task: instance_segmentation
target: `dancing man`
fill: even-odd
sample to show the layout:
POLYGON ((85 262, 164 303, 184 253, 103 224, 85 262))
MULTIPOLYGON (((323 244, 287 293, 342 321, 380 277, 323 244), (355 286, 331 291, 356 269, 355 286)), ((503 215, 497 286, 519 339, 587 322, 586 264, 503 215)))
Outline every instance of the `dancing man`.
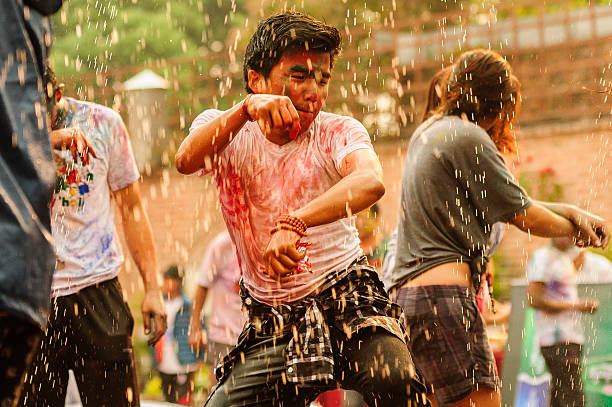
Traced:
POLYGON ((327 97, 334 61, 340 50, 341 37, 337 29, 298 12, 283 12, 260 22, 247 47, 244 68, 247 97, 227 111, 207 110, 198 116, 176 155, 176 164, 179 171, 188 175, 201 169, 215 177, 224 218, 239 256, 243 282, 241 294, 250 317, 234 348, 216 370, 220 382, 207 401, 209 407, 236 405, 283 406, 306 406, 322 391, 340 387, 361 391, 369 405, 390 406, 423 405, 424 399, 405 341, 406 336, 401 309, 390 301, 375 270, 367 264, 361 250, 352 214, 368 208, 384 194, 381 167, 365 128, 354 119, 320 111, 327 97))

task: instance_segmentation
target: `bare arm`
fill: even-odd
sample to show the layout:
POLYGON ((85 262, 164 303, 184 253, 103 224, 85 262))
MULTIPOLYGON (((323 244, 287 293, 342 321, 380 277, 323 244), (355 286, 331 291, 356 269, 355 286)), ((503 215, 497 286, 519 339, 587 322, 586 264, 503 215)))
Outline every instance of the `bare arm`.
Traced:
MULTIPOLYGON (((343 161, 340 172, 343 177, 338 183, 320 196, 314 199, 305 206, 295 211, 291 215, 301 218, 309 227, 327 224, 351 215, 367 208, 376 202, 384 195, 385 189, 382 179, 382 170, 376 154, 372 150, 360 149, 347 155, 343 161)), ((281 230, 274 233, 264 254, 270 274, 278 279, 292 272, 303 255, 297 253, 295 248, 300 236, 293 231, 281 230)))
POLYGON ((257 121, 259 126, 264 134, 268 135, 272 129, 279 129, 284 128, 289 129, 296 134, 299 130, 299 116, 290 99, 286 96, 263 94, 251 94, 242 101, 213 120, 195 129, 185 138, 175 156, 176 167, 179 172, 185 174, 190 174, 203 168, 210 169, 220 154, 250 118, 257 121), (245 115, 245 108, 249 113, 245 115))
POLYGON ((609 241, 610 234, 604 219, 581 209, 576 206, 562 203, 538 202, 541 205, 555 213, 571 221, 577 230, 576 240, 578 245, 582 247, 587 246, 592 246, 605 248, 609 241))
POLYGON ((244 114, 242 106, 244 101, 223 113, 218 117, 211 121, 193 130, 182 142, 175 156, 175 162, 177 170, 183 174, 191 174, 203 168, 212 169, 212 164, 218 155, 222 152, 232 139, 244 125, 248 121, 248 117, 244 114))
POLYGON ((552 314, 570 310, 588 313, 594 313, 597 309, 599 304, 598 301, 590 299, 579 300, 575 302, 562 301, 553 299, 546 295, 546 284, 542 282, 530 282, 528 286, 528 298, 531 306, 544 312, 552 314))
POLYGON ((604 220, 596 216, 571 205, 552 203, 534 201, 532 205, 526 210, 518 214, 512 219, 512 223, 521 230, 542 237, 573 237, 579 245, 592 245, 598 247, 606 247, 609 237, 609 231, 605 224, 604 220))
POLYGON ((207 345, 207 338, 203 336, 202 327, 202 310, 206 300, 209 288, 198 285, 192 306, 189 329, 189 338, 188 338, 190 346, 197 352, 199 352, 201 347, 207 345))
POLYGON ((134 182, 128 186, 113 193, 115 199, 121 214, 123 227, 128 248, 141 275, 145 288, 145 295, 141 307, 146 335, 153 329, 152 337, 148 341, 150 345, 154 344, 162 337, 166 330, 166 315, 157 271, 158 267, 156 249, 154 244, 150 222, 143 206, 138 182, 134 182), (155 324, 151 327, 152 319, 155 324))
POLYGON ((310 227, 327 224, 359 212, 369 207, 380 199, 385 194, 385 187, 382 180, 382 168, 375 153, 366 149, 360 149, 351 153, 343 160, 340 172, 343 178, 331 188, 320 196, 314 199, 305 206, 293 212, 292 215, 301 218, 310 227))

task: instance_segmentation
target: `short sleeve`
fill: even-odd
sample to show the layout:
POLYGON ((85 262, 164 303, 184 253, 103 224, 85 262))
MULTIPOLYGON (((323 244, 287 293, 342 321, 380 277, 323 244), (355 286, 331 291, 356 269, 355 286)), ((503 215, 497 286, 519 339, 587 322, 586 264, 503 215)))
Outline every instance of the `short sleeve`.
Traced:
MULTIPOLYGON (((190 136, 196 129, 220 116, 224 112, 216 109, 208 109, 199 114, 192 123, 189 130, 190 136)), ((220 160, 217 161, 217 166, 223 166, 224 162, 226 164, 232 162, 239 162, 243 161, 236 156, 236 144, 233 139, 225 148, 220 155, 220 160)), ((245 131, 252 124, 248 123, 237 133, 236 138, 240 138, 244 135, 245 131)), ((204 169, 201 171, 201 175, 205 175, 213 172, 217 169, 213 164, 213 168, 209 169, 204 169)), ((244 151, 248 146, 248 143, 239 142, 244 151)))
POLYGON ((210 245, 206 251, 202 261, 198 270, 197 284, 202 287, 208 287, 212 286, 215 281, 218 277, 218 272, 217 268, 218 262, 218 257, 219 251, 216 244, 216 240, 214 240, 210 245))
POLYGON ((527 278, 529 282, 539 282, 546 283, 551 280, 550 272, 551 266, 549 258, 549 255, 545 249, 540 250, 535 252, 532 257, 529 261, 527 267, 527 278))
POLYGON ((446 159, 447 170, 451 172, 467 193, 467 197, 473 205, 476 211, 476 215, 486 223, 491 225, 497 222, 508 222, 517 214, 529 207, 531 202, 527 194, 518 184, 507 168, 503 158, 486 132, 476 125, 470 124, 457 125, 457 131, 443 143, 446 147, 443 153, 446 159))
POLYGON ((352 118, 345 117, 341 117, 338 121, 334 121, 329 125, 331 133, 329 140, 331 156, 338 171, 341 169, 342 162, 347 155, 359 149, 368 149, 374 152, 370 137, 364 126, 358 121, 352 118))
POLYGON ((116 112, 112 111, 108 113, 107 129, 110 133, 108 182, 109 186, 112 191, 117 191, 130 185, 139 179, 140 175, 136 163, 127 130, 120 116, 116 112))

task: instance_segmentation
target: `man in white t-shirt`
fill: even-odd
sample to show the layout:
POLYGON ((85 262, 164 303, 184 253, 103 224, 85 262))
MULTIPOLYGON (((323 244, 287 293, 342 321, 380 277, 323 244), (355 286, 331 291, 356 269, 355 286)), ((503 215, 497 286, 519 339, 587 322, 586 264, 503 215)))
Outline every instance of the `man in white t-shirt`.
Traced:
POLYGON ((128 247, 144 281, 145 293, 142 305, 145 333, 152 331, 151 344, 157 341, 166 331, 166 318, 157 270, 157 261, 150 223, 142 203, 138 181, 139 177, 127 132, 120 116, 111 109, 92 103, 62 97, 62 89, 52 77, 50 85, 53 89, 56 102, 53 114, 52 129, 55 134, 82 132, 86 141, 95 151, 95 156, 87 160, 76 159, 71 152, 74 144, 55 151, 57 174, 54 198, 50 204, 52 231, 55 242, 57 261, 51 289, 52 310, 41 346, 26 377, 21 405, 63 406, 69 370, 73 369, 84 406, 139 406, 139 396, 132 344, 133 319, 117 278, 124 259, 114 220, 113 200, 119 210, 128 247))
POLYGON ((576 270, 569 252, 573 246, 570 238, 555 238, 550 245, 537 250, 531 258, 527 269, 528 291, 531 304, 536 310, 536 325, 541 351, 552 377, 551 384, 551 407, 584 407, 584 397, 581 379, 581 369, 582 347, 584 340, 583 328, 580 319, 580 313, 594 313, 600 304, 595 299, 579 299, 577 291, 576 270))
POLYGON ((189 332, 189 343, 196 352, 204 350, 206 364, 213 367, 234 347, 247 319, 247 315, 242 309, 242 303, 239 293, 240 270, 235 249, 228 232, 224 231, 216 236, 210 243, 206 251, 198 271, 197 288, 193 302, 189 332), (207 331, 205 335, 202 329, 202 310, 208 296, 212 296, 211 310, 206 320, 207 331))
POLYGON ((242 304, 239 292, 240 269, 235 249, 228 232, 224 231, 216 236, 209 245, 198 270, 197 289, 194 299, 191 317, 189 343, 197 350, 203 345, 205 349, 207 363, 214 365, 235 345, 247 319, 247 315, 242 310, 242 304), (212 296, 211 312, 207 319, 207 332, 204 336, 202 329, 202 309, 209 295, 212 296))
POLYGON ((341 37, 338 30, 301 13, 288 11, 261 20, 247 47, 244 68, 247 97, 228 111, 206 110, 195 119, 176 156, 176 169, 186 174, 202 170, 216 180, 223 216, 238 254, 242 275, 241 296, 250 316, 236 346, 217 368, 218 385, 206 402, 209 407, 256 404, 262 406, 290 405, 307 406, 320 392, 339 387, 361 391, 369 405, 394 406, 423 403, 424 387, 419 383, 405 342, 406 336, 401 309, 389 300, 374 268, 368 265, 361 250, 352 214, 368 208, 384 194, 381 167, 365 128, 356 119, 320 111, 327 98, 333 63, 340 50, 341 37))
POLYGON ((597 254, 585 249, 580 249, 576 248, 575 252, 574 263, 578 274, 577 279, 578 283, 608 283, 612 282, 612 262, 602 255, 597 254))

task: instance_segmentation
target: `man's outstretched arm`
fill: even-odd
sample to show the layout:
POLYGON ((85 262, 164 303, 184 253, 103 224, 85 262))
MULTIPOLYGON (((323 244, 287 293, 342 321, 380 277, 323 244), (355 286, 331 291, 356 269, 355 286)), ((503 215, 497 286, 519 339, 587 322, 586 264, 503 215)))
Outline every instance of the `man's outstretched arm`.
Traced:
MULTIPOLYGON (((352 215, 366 209, 380 199, 385 194, 385 189, 382 179, 382 168, 376 155, 372 150, 364 149, 359 149, 347 155, 342 162, 340 172, 343 177, 340 181, 327 191, 304 206, 290 214, 301 219, 310 227, 327 224, 352 215)), ((278 279, 292 272, 304 255, 297 252, 296 245, 300 238, 298 234, 289 230, 280 230, 273 234, 264 255, 270 275, 278 279)))
POLYGON ((182 142, 175 156, 175 164, 178 171, 183 174, 191 174, 203 168, 210 170, 214 161, 248 120, 248 118, 244 113, 242 105, 245 101, 242 101, 216 118, 192 130, 188 136, 182 142))
POLYGON ((577 311, 585 313, 594 313, 597 309, 600 303, 596 300, 590 299, 580 299, 574 302, 558 300, 552 298, 546 295, 546 284, 542 282, 529 282, 528 289, 528 299, 531 306, 544 312, 552 314, 570 310, 571 311, 577 311))
POLYGON ((179 172, 185 174, 190 174, 204 168, 210 170, 220 154, 249 119, 256 120, 263 133, 268 135, 272 129, 283 129, 292 130, 296 135, 299 130, 299 116, 289 97, 279 95, 261 94, 250 94, 244 100, 211 121, 196 128, 185 138, 175 156, 176 167, 179 172))
POLYGON ((299 217, 310 227, 327 224, 352 215, 370 207, 384 195, 385 189, 381 165, 375 153, 367 149, 359 149, 347 155, 342 162, 340 173, 343 177, 340 181, 320 196, 316 198, 303 207, 295 211, 291 215, 299 217))

